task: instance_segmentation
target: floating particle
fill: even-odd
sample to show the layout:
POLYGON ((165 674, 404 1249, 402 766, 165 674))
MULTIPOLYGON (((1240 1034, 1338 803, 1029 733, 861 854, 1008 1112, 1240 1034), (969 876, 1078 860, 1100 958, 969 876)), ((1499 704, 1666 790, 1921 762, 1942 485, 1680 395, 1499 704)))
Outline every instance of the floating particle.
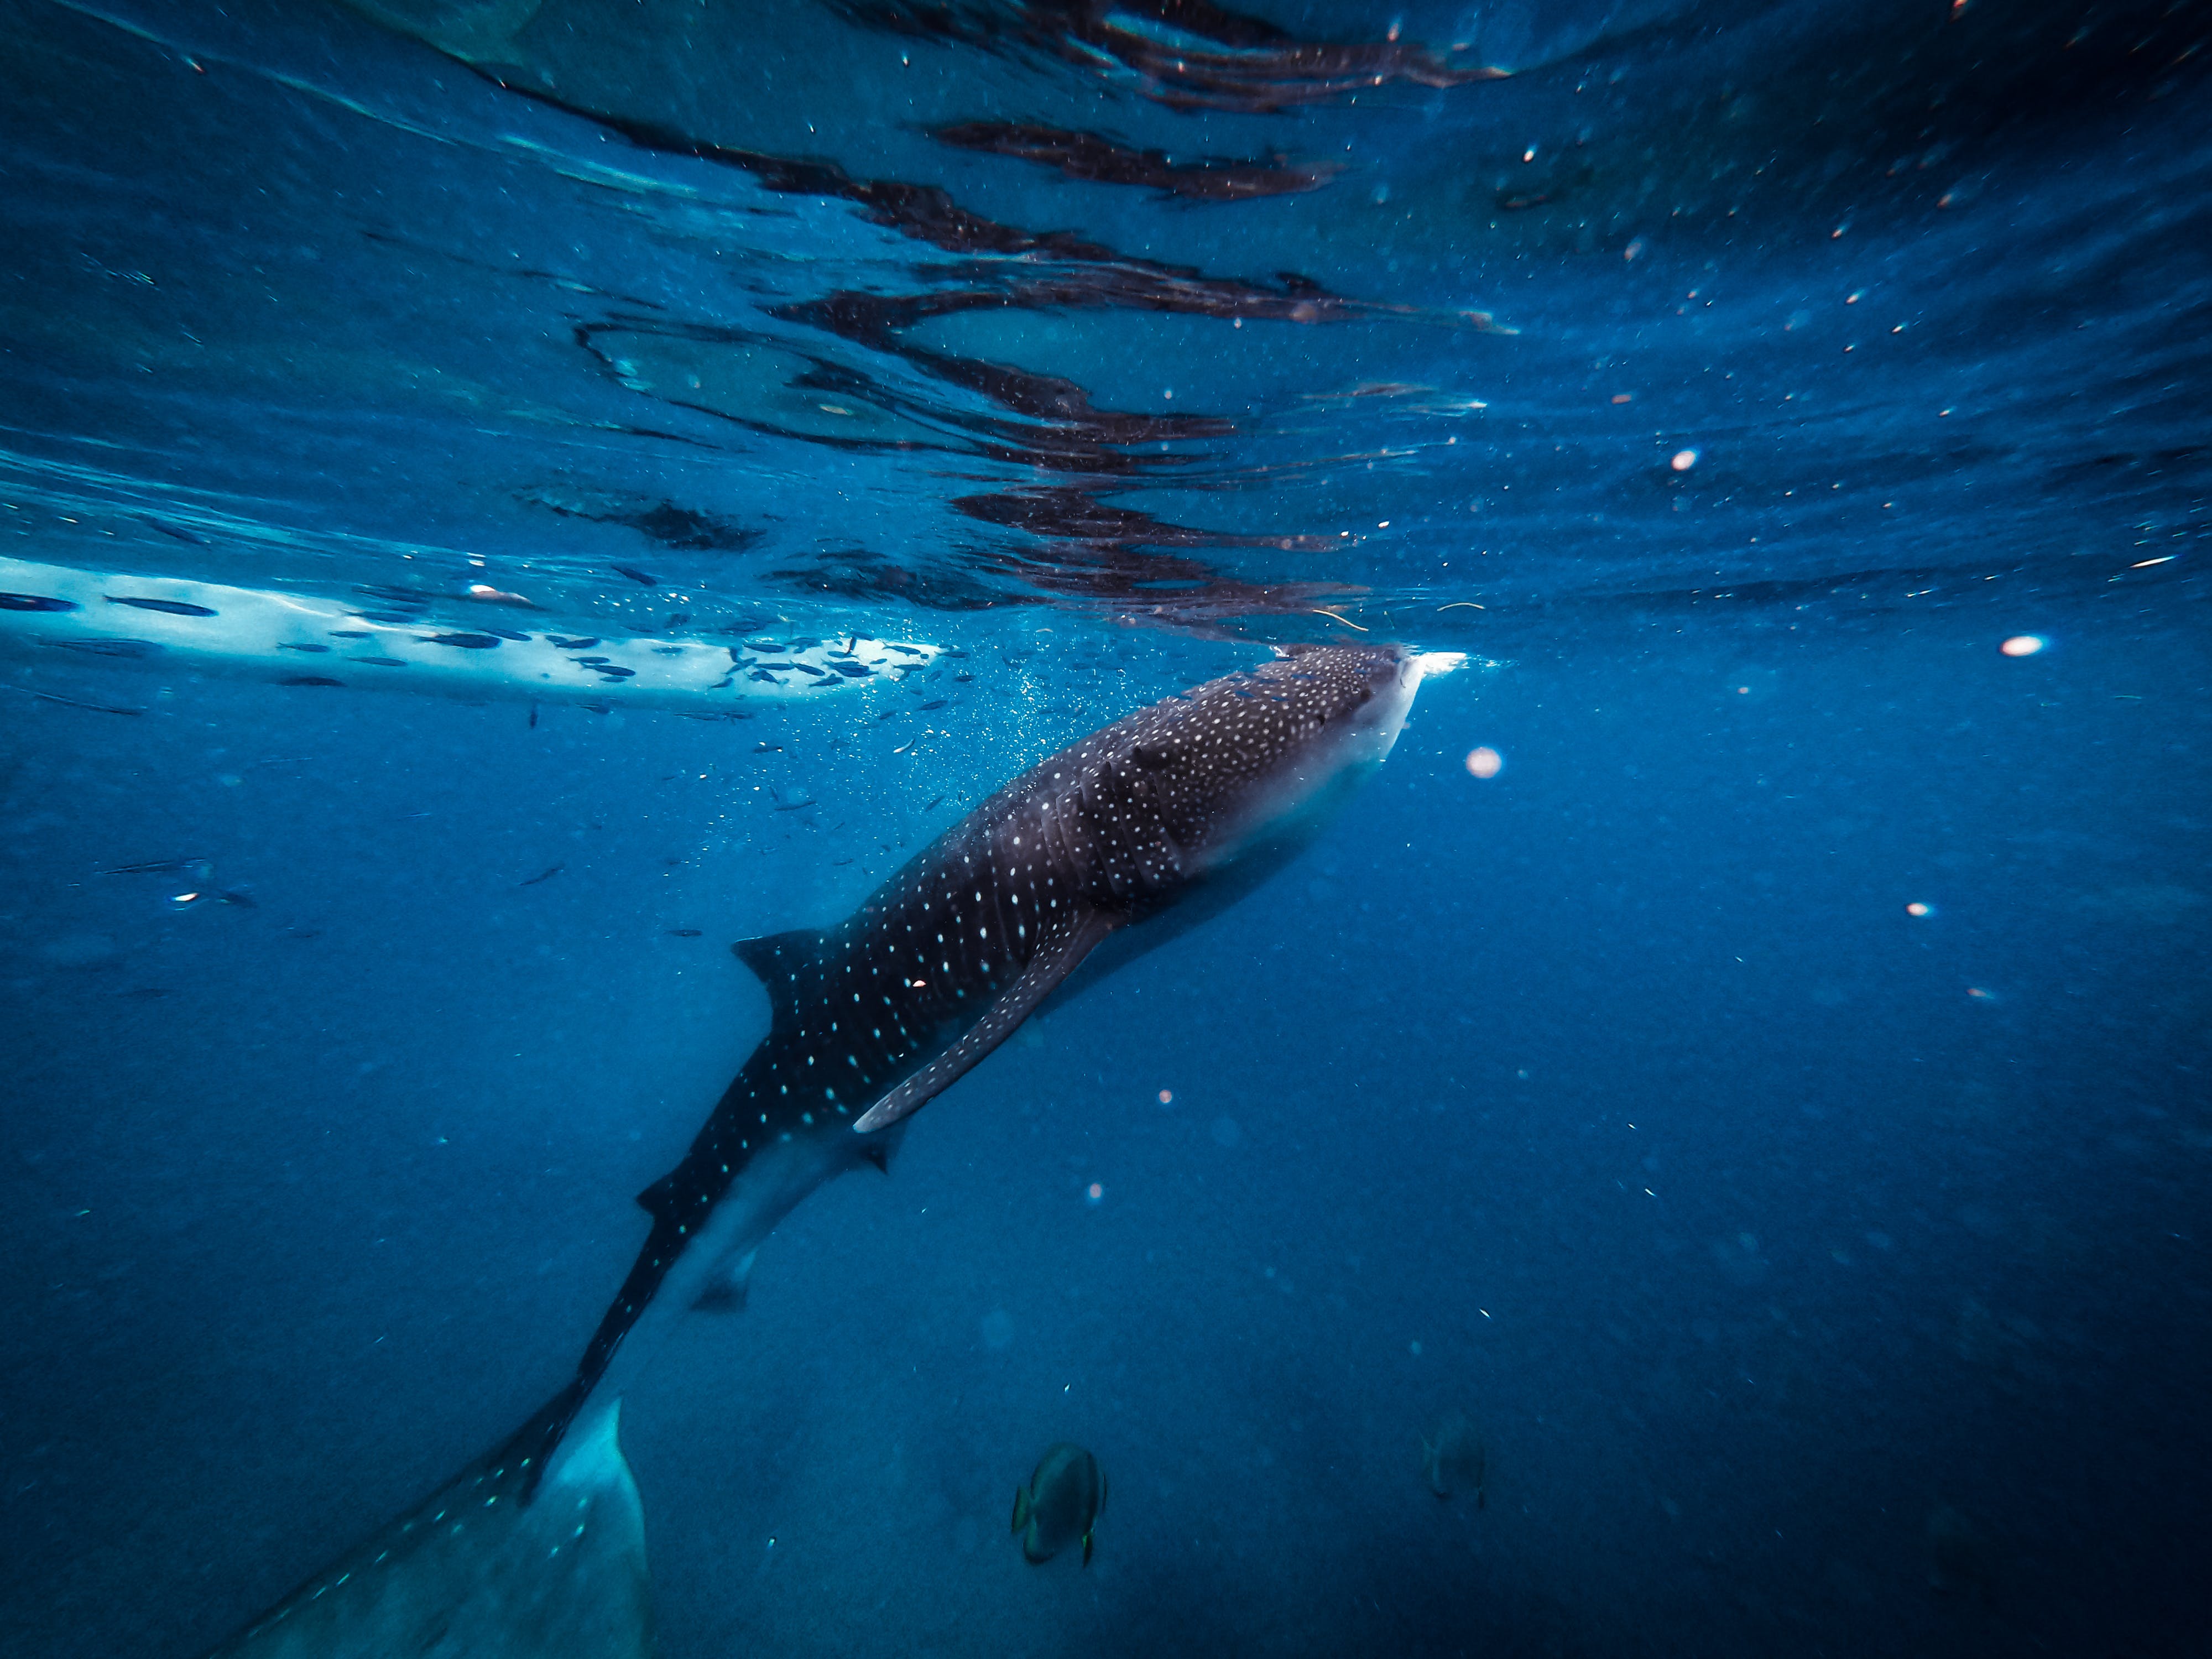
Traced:
POLYGON ((1477 746, 1467 755, 1464 764, 1468 773, 1475 778, 1486 780, 1496 777, 1502 771, 1503 759, 1498 751, 1488 746, 1477 746))

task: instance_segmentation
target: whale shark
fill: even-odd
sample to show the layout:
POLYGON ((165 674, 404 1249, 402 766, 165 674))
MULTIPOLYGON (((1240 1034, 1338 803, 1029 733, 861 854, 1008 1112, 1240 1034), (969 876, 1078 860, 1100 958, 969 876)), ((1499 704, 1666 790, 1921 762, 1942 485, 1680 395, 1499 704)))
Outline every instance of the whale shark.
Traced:
POLYGON ((758 1250, 784 1215, 826 1181, 867 1164, 884 1169, 908 1118, 1004 1042, 1037 1007, 1233 902, 1304 848, 1395 744, 1421 683, 1464 659, 1387 647, 1289 647, 1273 659, 1144 708, 1040 763, 988 798, 832 926, 738 941, 732 950, 768 992, 771 1024, 676 1166, 638 1196, 651 1221, 647 1237, 566 1383, 507 1441, 379 1534, 301 1586, 221 1650, 221 1655, 646 1654, 652 1642, 638 1498, 615 1438, 619 1402, 674 1324, 691 1308, 740 1304, 758 1250))

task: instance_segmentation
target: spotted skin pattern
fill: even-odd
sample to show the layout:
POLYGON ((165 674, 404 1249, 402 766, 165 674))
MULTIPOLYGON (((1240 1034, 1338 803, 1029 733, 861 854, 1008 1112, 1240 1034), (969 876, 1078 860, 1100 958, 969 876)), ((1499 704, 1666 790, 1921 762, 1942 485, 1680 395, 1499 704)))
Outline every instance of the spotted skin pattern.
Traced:
MULTIPOLYGON (((639 1196, 654 1218, 650 1236, 563 1393, 524 1432, 548 1453, 678 1258, 750 1159, 794 1137, 845 1136, 855 1158, 883 1162, 880 1129, 916 1109, 997 1046, 1101 939, 1170 905, 1228 859, 1283 794, 1308 794, 1344 769, 1345 751, 1374 738, 1361 724, 1382 693, 1401 686, 1409 659, 1397 648, 1306 647, 1141 709, 1051 757, 1004 787, 887 880, 848 919, 825 932, 799 931, 740 942, 733 948, 769 992, 773 1024, 677 1167, 639 1196)), ((1403 716, 1402 697, 1372 759, 1380 760, 1403 716)))

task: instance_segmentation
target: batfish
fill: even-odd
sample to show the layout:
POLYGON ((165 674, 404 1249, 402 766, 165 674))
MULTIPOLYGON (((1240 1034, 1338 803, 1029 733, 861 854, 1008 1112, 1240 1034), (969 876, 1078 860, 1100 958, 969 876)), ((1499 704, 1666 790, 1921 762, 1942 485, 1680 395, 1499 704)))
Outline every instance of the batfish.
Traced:
POLYGON ((1449 1498, 1456 1489, 1472 1490, 1478 1508, 1483 1507, 1486 1474, 1486 1448, 1469 1419, 1460 1411, 1445 1413, 1422 1443, 1424 1477, 1437 1498, 1449 1498))
POLYGON ((1017 1489, 1011 1529, 1020 1536, 1024 1558, 1032 1564, 1044 1563, 1079 1538, 1084 1565, 1087 1567, 1093 1551, 1093 1528, 1106 1504, 1108 1482, 1094 1455, 1082 1447, 1061 1442, 1047 1449, 1026 1486, 1017 1489))

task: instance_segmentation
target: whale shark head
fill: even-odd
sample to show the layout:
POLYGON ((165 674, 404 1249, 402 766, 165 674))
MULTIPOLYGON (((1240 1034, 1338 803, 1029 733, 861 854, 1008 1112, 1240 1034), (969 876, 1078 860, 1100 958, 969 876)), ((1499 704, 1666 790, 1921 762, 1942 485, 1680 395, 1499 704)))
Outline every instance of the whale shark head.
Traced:
POLYGON ((1146 711, 1128 722, 1127 763, 1143 776, 1143 796, 1181 850, 1185 877, 1209 875, 1262 848, 1301 844, 1391 752, 1423 680, 1455 669, 1465 659, 1455 653, 1416 653, 1395 646, 1361 647, 1292 646, 1256 670, 1215 681, 1146 711))

